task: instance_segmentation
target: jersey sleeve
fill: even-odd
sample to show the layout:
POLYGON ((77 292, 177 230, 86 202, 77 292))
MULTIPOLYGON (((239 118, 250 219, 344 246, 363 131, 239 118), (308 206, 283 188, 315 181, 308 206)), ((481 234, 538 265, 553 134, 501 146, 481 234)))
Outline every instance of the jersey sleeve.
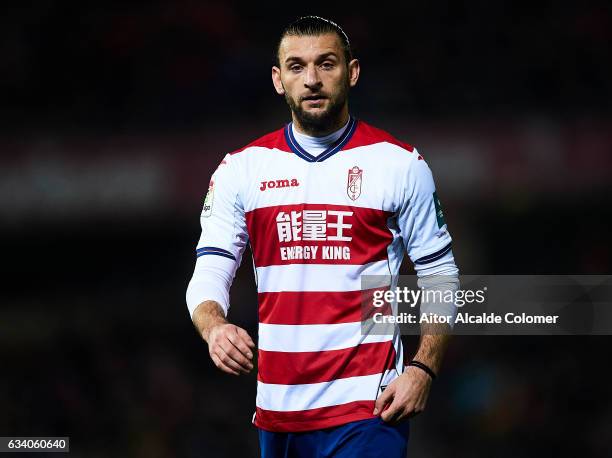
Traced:
POLYGON ((417 272, 427 269, 446 259, 451 251, 451 237, 448 231, 439 199, 437 195, 431 170, 415 149, 415 155, 408 169, 404 191, 404 197, 398 216, 398 224, 406 250, 417 272))
POLYGON ((196 247, 196 262, 195 269, 187 290, 187 303, 191 316, 199 304, 207 300, 214 300, 220 304, 226 315, 229 308, 229 290, 248 241, 244 208, 241 200, 240 191, 241 176, 234 158, 228 153, 211 177, 208 192, 205 198, 200 218, 201 226, 201 234, 196 247))

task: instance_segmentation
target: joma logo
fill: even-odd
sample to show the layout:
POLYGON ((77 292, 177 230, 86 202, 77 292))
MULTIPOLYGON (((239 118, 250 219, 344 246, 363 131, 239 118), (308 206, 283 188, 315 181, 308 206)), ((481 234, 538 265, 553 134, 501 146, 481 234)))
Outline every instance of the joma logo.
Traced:
POLYGON ((291 187, 295 187, 299 186, 299 181, 295 178, 290 179, 282 179, 266 181, 262 181, 259 190, 264 191, 268 189, 278 188, 291 187))

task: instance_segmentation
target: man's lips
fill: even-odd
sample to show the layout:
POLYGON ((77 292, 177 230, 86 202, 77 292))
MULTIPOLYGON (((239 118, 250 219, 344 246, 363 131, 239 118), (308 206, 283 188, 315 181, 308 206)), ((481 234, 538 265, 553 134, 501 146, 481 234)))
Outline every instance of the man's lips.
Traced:
POLYGON ((315 95, 317 96, 312 96, 302 97, 302 101, 310 101, 319 102, 323 100, 327 99, 327 97, 320 95, 315 95))

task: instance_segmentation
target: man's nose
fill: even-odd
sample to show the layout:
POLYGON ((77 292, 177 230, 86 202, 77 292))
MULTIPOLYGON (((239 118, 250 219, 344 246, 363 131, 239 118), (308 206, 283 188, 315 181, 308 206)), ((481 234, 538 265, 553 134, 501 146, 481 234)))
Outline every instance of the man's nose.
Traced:
POLYGON ((309 65, 306 70, 304 82, 305 86, 311 89, 319 88, 322 84, 320 79, 319 74, 315 65, 309 65))

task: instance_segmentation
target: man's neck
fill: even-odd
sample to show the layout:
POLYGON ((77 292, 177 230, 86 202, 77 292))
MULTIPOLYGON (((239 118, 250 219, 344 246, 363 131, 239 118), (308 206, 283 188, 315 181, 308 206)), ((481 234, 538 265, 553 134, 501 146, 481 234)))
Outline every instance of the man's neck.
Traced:
POLYGON ((331 123, 329 127, 323 130, 312 129, 307 126, 302 125, 293 113, 292 114, 293 128, 298 132, 304 135, 315 137, 323 137, 328 135, 338 130, 348 123, 349 117, 348 107, 345 107, 342 111, 340 115, 335 122, 331 123))
POLYGON ((306 151, 315 157, 326 151, 341 137, 348 127, 349 121, 346 124, 336 131, 322 137, 315 137, 306 135, 299 132, 291 125, 291 131, 294 137, 295 142, 301 146, 306 151))

